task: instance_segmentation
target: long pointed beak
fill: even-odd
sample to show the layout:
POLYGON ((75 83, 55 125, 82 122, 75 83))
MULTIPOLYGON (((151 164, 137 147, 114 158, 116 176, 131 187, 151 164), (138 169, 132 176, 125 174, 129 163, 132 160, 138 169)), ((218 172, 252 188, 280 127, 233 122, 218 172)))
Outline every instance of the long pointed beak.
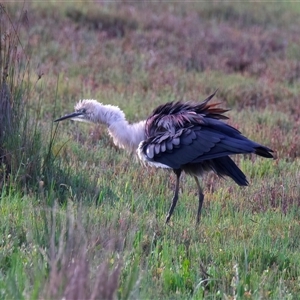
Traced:
POLYGON ((64 120, 76 117, 82 115, 82 113, 80 112, 75 112, 70 114, 69 114, 55 120, 54 121, 54 122, 58 122, 64 120))

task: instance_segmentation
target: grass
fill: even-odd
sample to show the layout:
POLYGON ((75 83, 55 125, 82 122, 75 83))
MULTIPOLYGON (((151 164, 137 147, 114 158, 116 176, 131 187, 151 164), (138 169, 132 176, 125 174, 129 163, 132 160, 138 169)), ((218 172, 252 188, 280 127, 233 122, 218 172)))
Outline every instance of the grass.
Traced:
POLYGON ((64 3, 58 5, 54 0, 51 4, 44 2, 11 3, 1 8, 0 171, 0 225, 2 232, 0 244, 0 299, 297 299, 300 291, 299 246, 300 153, 299 128, 299 53, 300 42, 296 28, 299 24, 299 9, 293 3, 281 3, 275 6, 264 3, 212 4, 138 3, 64 3), (218 87, 216 100, 231 109, 229 122, 247 136, 276 150, 277 160, 268 160, 251 156, 240 156, 235 158, 251 184, 241 189, 230 180, 219 179, 211 173, 202 179, 205 195, 204 209, 200 227, 195 226, 197 189, 192 178, 183 176, 180 198, 169 227, 164 224, 175 183, 173 174, 160 170, 143 168, 134 157, 115 147, 103 127, 67 122, 57 126, 51 121, 72 110, 76 101, 82 98, 92 98, 121 107, 131 122, 145 118, 158 105, 174 99, 201 100, 218 87))

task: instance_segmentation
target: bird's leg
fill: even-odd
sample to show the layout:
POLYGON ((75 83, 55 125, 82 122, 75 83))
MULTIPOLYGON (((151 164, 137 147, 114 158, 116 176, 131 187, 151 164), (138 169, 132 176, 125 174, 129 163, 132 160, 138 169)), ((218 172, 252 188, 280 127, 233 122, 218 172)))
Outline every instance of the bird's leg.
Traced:
POLYGON ((179 190, 179 186, 180 178, 182 170, 180 169, 175 169, 177 170, 173 170, 176 175, 176 184, 175 189, 174 196, 172 200, 172 203, 169 210, 168 214, 166 218, 166 223, 168 223, 170 219, 176 205, 178 198, 179 190))
POLYGON ((194 176, 198 189, 199 205, 198 204, 197 219, 197 224, 199 224, 200 220, 202 207, 204 199, 204 197, 201 186, 200 185, 199 180, 197 176, 194 176))

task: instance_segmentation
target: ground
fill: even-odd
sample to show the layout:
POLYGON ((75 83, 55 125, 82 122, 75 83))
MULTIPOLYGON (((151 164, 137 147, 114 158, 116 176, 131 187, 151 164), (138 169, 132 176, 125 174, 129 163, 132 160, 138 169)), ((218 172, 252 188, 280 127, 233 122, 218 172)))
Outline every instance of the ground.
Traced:
MULTIPOLYGON (((244 2, 214 3, 144 2, 57 2, 6 3, 1 9, 1 32, 2 57, 9 57, 8 87, 4 91, 3 78, 0 117, 3 112, 4 95, 11 95, 12 109, 17 115, 12 136, 1 145, 1 226, 3 234, 0 244, 0 294, 3 299, 43 298, 92 299, 297 299, 300 292, 300 261, 299 257, 300 223, 299 213, 300 195, 300 117, 299 94, 300 72, 300 6, 296 3, 260 3, 244 2), (217 89, 215 101, 228 108, 229 123, 248 137, 275 150, 276 159, 272 160, 253 156, 238 156, 235 160, 248 178, 250 185, 242 189, 229 179, 224 180, 210 173, 201 180, 205 195, 201 225, 195 226, 197 206, 197 190, 193 178, 183 177, 179 202, 169 225, 164 223, 174 188, 175 176, 165 170, 145 168, 131 155, 115 147, 103 126, 66 122, 57 125, 53 120, 73 110, 74 105, 79 99, 92 98, 107 104, 119 105, 131 123, 146 118, 157 105, 173 100, 188 100, 201 101, 217 89), (15 33, 18 39, 9 39, 15 33), (17 46, 9 49, 9 43, 17 46)), ((3 77, 7 60, 2 59, 0 64, 3 77)), ((3 128, 0 138, 7 132, 3 128)))

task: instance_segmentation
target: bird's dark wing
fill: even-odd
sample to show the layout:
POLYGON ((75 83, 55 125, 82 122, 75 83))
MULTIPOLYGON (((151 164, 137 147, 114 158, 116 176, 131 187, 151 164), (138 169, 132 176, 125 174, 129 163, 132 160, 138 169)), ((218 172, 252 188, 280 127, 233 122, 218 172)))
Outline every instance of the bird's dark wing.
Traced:
POLYGON ((156 162, 166 165, 174 169, 180 169, 184 164, 196 163, 233 154, 250 153, 255 153, 267 157, 272 157, 272 150, 248 139, 242 135, 239 131, 225 123, 216 119, 202 117, 201 124, 190 124, 189 126, 179 127, 173 131, 165 130, 160 132, 144 141, 142 145, 142 150, 149 161, 156 162))
POLYGON ((161 133, 167 131, 174 134, 177 129, 188 127, 192 124, 199 125, 203 123, 204 118, 217 119, 227 119, 229 118, 222 114, 229 110, 217 107, 218 103, 209 103, 215 94, 214 93, 201 102, 200 104, 196 104, 191 102, 184 103, 180 102, 170 102, 160 106, 156 108, 148 118, 146 122, 145 131, 147 137, 156 136, 161 133))
POLYGON ((183 165, 196 163, 227 156, 232 154, 253 153, 266 157, 272 158, 272 150, 250 140, 245 137, 236 129, 220 120, 228 118, 222 114, 228 110, 217 107, 216 103, 212 104, 208 102, 213 98, 214 94, 212 94, 200 104, 173 102, 167 103, 156 108, 147 120, 145 126, 146 140, 141 144, 140 149, 144 154, 148 161, 161 163, 175 169, 180 169, 183 165))

